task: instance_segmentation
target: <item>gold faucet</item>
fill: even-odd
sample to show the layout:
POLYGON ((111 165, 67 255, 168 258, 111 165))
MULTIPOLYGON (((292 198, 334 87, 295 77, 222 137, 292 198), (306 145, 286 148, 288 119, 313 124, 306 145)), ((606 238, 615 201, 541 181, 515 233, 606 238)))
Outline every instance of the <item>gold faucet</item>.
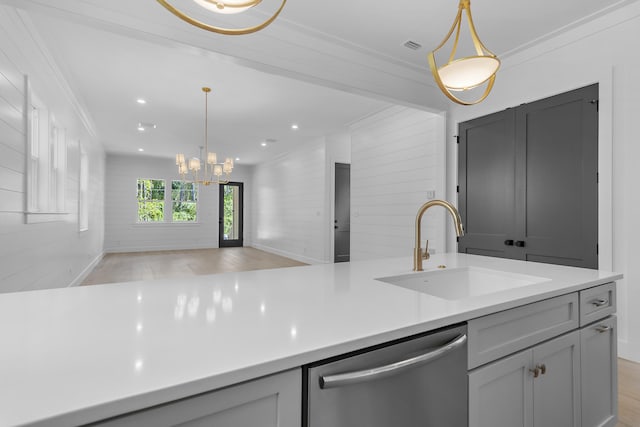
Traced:
POLYGON ((421 219, 426 210, 433 206, 441 206, 447 209, 453 218, 456 234, 459 237, 464 235, 464 231, 461 219, 459 214, 455 207, 446 201, 435 199, 427 202, 420 207, 416 216, 415 231, 414 264, 413 271, 423 271, 422 261, 429 258, 428 247, 428 240, 427 245, 423 253, 421 246, 421 219))

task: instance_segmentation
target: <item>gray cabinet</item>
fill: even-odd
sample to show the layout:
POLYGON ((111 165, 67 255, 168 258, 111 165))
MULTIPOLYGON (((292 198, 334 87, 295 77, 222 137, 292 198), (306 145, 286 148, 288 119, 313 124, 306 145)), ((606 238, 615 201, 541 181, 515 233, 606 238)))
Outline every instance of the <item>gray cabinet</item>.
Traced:
POLYGON ((464 122, 459 124, 458 171, 458 205, 465 228, 465 235, 459 239, 458 252, 592 268, 597 268, 598 200, 597 188, 598 138, 598 85, 593 85, 464 122))
POLYGON ((578 330, 479 368, 469 373, 469 427, 517 427, 580 426, 580 336, 578 330))
POLYGON ((251 381, 219 390, 191 397, 94 424, 101 427, 167 427, 171 426, 198 427, 301 427, 301 369, 296 369, 251 381))
POLYGON ((582 426, 587 427, 612 427, 616 425, 617 419, 617 347, 616 316, 610 316, 581 329, 581 370, 582 386, 581 390, 582 402, 582 426))

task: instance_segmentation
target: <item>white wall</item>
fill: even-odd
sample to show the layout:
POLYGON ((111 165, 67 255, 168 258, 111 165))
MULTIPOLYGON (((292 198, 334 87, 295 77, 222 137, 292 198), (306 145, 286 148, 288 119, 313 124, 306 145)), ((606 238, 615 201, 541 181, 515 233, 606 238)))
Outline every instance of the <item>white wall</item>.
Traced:
MULTIPOLYGON (((137 223, 137 210, 136 187, 138 178, 164 179, 166 187, 170 188, 172 180, 180 179, 173 159, 151 157, 142 155, 138 156, 116 155, 107 155, 106 170, 105 220, 105 252, 122 252, 208 248, 218 248, 218 231, 219 189, 217 185, 199 186, 198 214, 197 223, 171 223, 170 191, 165 191, 165 223, 137 223)), ((250 202, 251 198, 251 167, 235 165, 231 178, 235 182, 244 182, 244 235, 245 245, 249 245, 251 240, 250 202)))
MULTIPOLYGON (((640 312, 636 308, 640 303, 640 263, 635 261, 640 254, 640 248, 636 243, 640 237, 640 228, 636 225, 640 212, 640 193, 637 188, 640 177, 640 170, 637 166, 640 153, 635 124, 640 114, 640 107, 637 100, 640 93, 640 56, 634 53, 634 41, 640 40, 640 3, 636 2, 607 15, 503 60, 503 66, 499 73, 492 93, 483 103, 474 107, 453 107, 450 112, 449 135, 456 135, 458 122, 597 82, 600 84, 599 155, 600 186, 599 191, 599 223, 600 268, 609 269, 623 273, 625 278, 618 282, 619 352, 622 357, 640 361, 640 312)), ((448 195, 455 197, 457 156, 455 144, 449 143, 448 148, 448 195)))
POLYGON ((104 151, 93 135, 91 125, 62 75, 27 18, 10 8, 0 6, 0 292, 8 292, 62 287, 77 283, 101 257, 104 232, 104 151), (26 223, 25 207, 26 187, 26 164, 25 75, 28 75, 32 89, 55 116, 59 124, 66 129, 68 149, 67 154, 67 173, 64 198, 64 213, 52 215, 28 215, 30 223, 26 223), (89 230, 79 232, 78 219, 80 143, 89 156, 89 230))
POLYGON ((326 152, 325 137, 313 141, 302 143, 300 149, 285 154, 269 162, 258 165, 254 168, 252 206, 251 214, 252 223, 253 246, 278 254, 309 263, 320 263, 327 262, 327 217, 328 211, 326 203, 327 186, 326 179, 326 152))
MULTIPOLYGON (((414 245, 414 226, 417 209, 428 200, 427 191, 433 191, 436 198, 444 198, 444 135, 445 129, 443 116, 403 107, 393 107, 351 125, 351 260, 357 260, 401 256, 411 257, 414 245)), ((444 250, 444 210, 437 208, 428 210, 423 219, 422 248, 425 240, 429 238, 429 247, 440 253, 444 250)))

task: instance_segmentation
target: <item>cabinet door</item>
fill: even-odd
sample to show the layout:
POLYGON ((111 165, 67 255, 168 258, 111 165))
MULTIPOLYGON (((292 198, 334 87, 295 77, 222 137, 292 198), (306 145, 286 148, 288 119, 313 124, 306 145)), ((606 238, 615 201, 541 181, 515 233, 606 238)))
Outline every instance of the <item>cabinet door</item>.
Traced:
POLYGON ((598 198, 597 169, 598 163, 598 114, 597 110, 598 86, 593 85, 520 106, 516 110, 516 159, 516 213, 518 233, 513 239, 523 242, 524 246, 518 247, 518 258, 532 261, 592 268, 597 268, 598 198))
POLYGON ((459 209, 465 230, 465 235, 459 239, 458 251, 463 253, 512 258, 513 254, 509 252, 514 247, 505 245, 505 240, 513 239, 515 222, 515 143, 514 110, 510 109, 459 124, 459 194, 458 199, 459 209))
POLYGON ((98 423, 92 425, 103 427, 167 427, 171 426, 192 427, 212 427, 216 426, 231 427, 301 427, 301 370, 297 369, 248 382, 216 391, 195 396, 98 423))
POLYGON ((615 426, 617 418, 617 358, 616 317, 612 316, 581 329, 582 404, 582 423, 583 427, 610 426, 615 426))
POLYGON ((533 348, 533 357, 534 369, 538 369, 538 377, 534 378, 533 385, 534 427, 560 426, 569 427, 580 427, 580 331, 575 331, 539 345, 533 348))
POLYGON ((469 427, 533 427, 532 382, 534 378, 529 369, 532 365, 532 350, 527 350, 487 365, 469 373, 469 427))

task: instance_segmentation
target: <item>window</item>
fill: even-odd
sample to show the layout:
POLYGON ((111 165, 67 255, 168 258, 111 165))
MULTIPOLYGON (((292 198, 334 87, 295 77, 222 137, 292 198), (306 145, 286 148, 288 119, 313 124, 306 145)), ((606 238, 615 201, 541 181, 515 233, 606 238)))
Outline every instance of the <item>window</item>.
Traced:
POLYGON ((44 214, 65 214, 65 188, 67 173, 67 138, 66 131, 62 125, 56 121, 54 115, 32 91, 28 86, 27 90, 28 112, 28 125, 27 198, 27 213, 39 216, 41 220, 29 219, 28 222, 36 222, 50 220, 44 214))
POLYGON ((89 226, 88 203, 88 185, 89 181, 88 164, 88 157, 87 152, 83 149, 80 143, 80 172, 79 195, 79 231, 87 231, 89 226))
POLYGON ((198 189, 197 184, 191 182, 179 181, 174 180, 172 183, 172 218, 173 222, 195 222, 197 218, 197 209, 198 189))
POLYGON ((164 222, 164 216, 165 180, 145 179, 137 179, 137 186, 138 216, 138 222, 164 222))

